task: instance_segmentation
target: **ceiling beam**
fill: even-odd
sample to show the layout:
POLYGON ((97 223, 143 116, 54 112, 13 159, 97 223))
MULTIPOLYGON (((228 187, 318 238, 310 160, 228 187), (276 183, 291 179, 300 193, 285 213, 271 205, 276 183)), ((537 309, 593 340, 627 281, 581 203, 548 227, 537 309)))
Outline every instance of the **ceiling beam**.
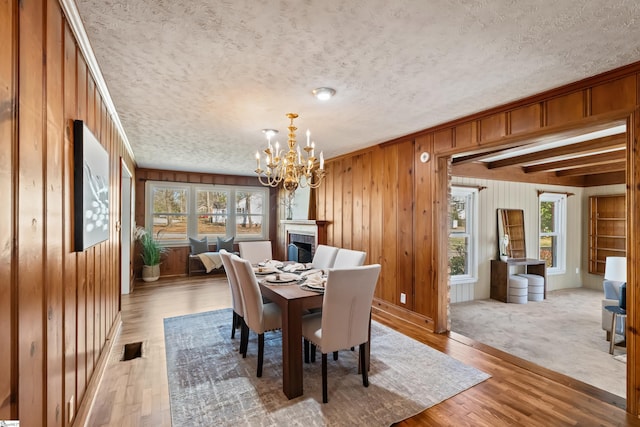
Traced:
POLYGON ((625 160, 626 156, 626 150, 619 150, 593 155, 576 157, 564 160, 542 163, 523 167, 524 173, 530 173, 554 171, 576 167, 593 166, 621 161, 625 160))
POLYGON ((591 166, 569 169, 558 171, 556 173, 557 177, 579 176, 599 174, 613 172, 625 171, 626 165, 626 161, 617 162, 601 165, 595 169, 591 166))
POLYGON ((592 140, 536 152, 494 161, 488 163, 488 169, 494 169, 509 166, 519 165, 566 155, 574 155, 578 153, 584 153, 595 152, 606 149, 626 147, 626 134, 614 135, 592 140))

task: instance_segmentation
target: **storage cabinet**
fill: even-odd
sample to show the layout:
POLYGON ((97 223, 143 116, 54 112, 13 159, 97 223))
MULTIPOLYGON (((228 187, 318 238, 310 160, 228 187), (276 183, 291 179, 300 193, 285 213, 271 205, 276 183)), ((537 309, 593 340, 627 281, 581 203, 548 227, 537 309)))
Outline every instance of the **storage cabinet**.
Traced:
POLYGON ((589 273, 596 274, 604 274, 606 257, 611 256, 626 257, 626 202, 624 193, 617 195, 609 195, 591 196, 589 199, 589 273))

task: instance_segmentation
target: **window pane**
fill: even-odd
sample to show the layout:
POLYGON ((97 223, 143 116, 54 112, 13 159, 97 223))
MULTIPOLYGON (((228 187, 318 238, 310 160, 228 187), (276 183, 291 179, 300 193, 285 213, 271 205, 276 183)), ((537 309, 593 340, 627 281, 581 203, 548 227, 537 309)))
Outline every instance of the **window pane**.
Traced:
POLYGON ((228 192, 224 191, 217 191, 199 190, 196 192, 197 206, 197 212, 205 214, 213 213, 218 214, 223 214, 226 218, 227 210, 228 192))
POLYGON ((555 232, 555 202, 551 201, 540 201, 540 233, 548 233, 555 232))
POLYGON ((153 213, 186 213, 187 209, 188 189, 154 187, 153 192, 153 213))
POLYGON ((236 235, 250 236, 254 235, 259 237, 262 233, 262 215, 236 214, 236 235))
POLYGON ((264 192, 241 191, 236 192, 236 214, 263 214, 264 196, 264 192))
POLYGON ((159 240, 187 240, 187 215, 177 215, 155 214, 153 216, 153 233, 155 238, 159 240))
POLYGON ((205 235, 215 235, 226 236, 226 232, 227 216, 223 214, 211 214, 209 215, 198 215, 197 228, 197 232, 198 236, 205 235))
POLYGON ((450 275, 452 276, 469 274, 468 256, 467 251, 468 239, 464 237, 450 237, 449 242, 449 251, 448 255, 449 259, 450 275))
POLYGON ((546 261, 546 265, 548 268, 557 266, 557 236, 541 236, 539 241, 540 253, 540 259, 546 261))
POLYGON ((466 232, 466 217, 467 219, 466 210, 466 205, 467 197, 463 196, 457 196, 453 195, 451 201, 451 220, 450 227, 452 232, 466 232))

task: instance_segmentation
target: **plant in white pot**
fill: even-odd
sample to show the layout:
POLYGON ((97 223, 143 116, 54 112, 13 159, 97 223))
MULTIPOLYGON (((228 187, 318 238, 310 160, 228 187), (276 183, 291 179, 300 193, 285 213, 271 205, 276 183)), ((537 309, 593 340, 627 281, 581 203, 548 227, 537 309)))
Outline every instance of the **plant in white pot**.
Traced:
POLYGON ((137 227, 136 232, 136 238, 140 245, 141 255, 143 262, 142 279, 146 282, 156 281, 160 276, 160 265, 162 256, 168 252, 168 248, 161 246, 159 242, 155 240, 151 234, 141 227, 137 227))

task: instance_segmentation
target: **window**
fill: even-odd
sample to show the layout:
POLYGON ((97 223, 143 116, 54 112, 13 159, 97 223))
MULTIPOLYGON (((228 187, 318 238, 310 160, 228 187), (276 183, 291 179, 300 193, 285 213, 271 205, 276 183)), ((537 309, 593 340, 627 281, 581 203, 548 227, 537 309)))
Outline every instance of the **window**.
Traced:
POLYGON ((269 194, 267 188, 225 186, 221 185, 204 186, 200 184, 172 183, 148 181, 146 185, 147 203, 146 220, 148 229, 152 228, 154 236, 164 244, 186 243, 189 237, 195 238, 235 236, 236 240, 268 239, 268 206, 269 194))
POLYGON ((539 215, 540 219, 539 236, 539 258, 546 261, 547 271, 550 274, 565 273, 566 257, 566 194, 542 193, 539 198, 539 215))
POLYGON ((187 239, 188 201, 189 195, 189 188, 184 188, 176 187, 169 185, 160 185, 152 188, 150 192, 152 211, 152 218, 153 234, 157 240, 164 240, 171 241, 187 239))
POLYGON ((451 283, 458 283, 473 282, 477 280, 477 241, 475 234, 477 227, 477 207, 476 200, 478 189, 459 187, 452 187, 451 193, 450 212, 450 224, 449 249, 448 253, 451 281, 451 283))

